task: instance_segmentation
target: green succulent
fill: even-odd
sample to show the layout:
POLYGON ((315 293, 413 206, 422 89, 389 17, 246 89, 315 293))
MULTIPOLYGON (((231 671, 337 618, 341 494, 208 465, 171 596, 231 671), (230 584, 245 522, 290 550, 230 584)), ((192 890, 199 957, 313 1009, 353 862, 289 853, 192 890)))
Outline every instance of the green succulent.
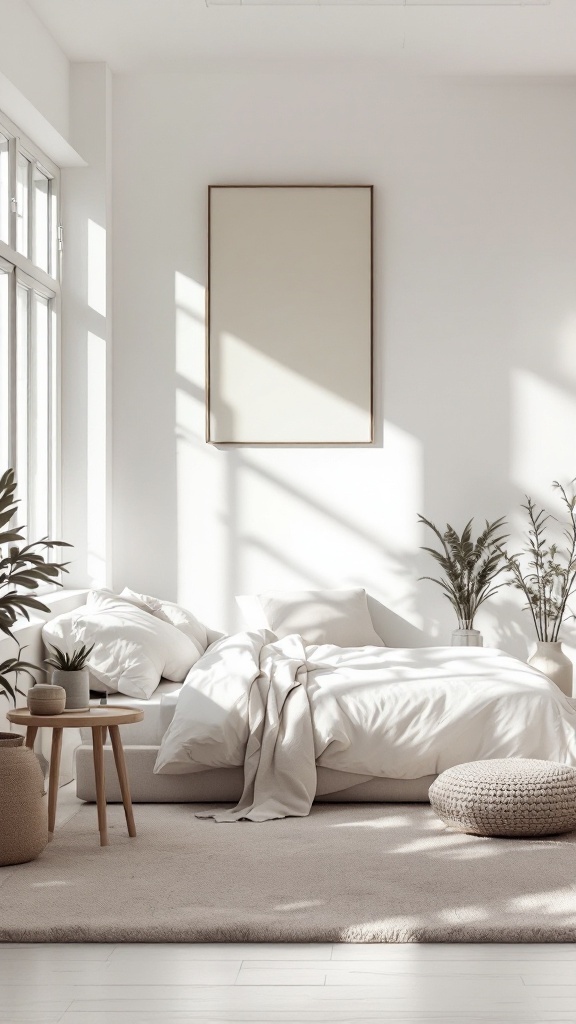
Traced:
POLYGON ((84 645, 75 649, 70 653, 66 653, 47 643, 47 647, 53 652, 53 656, 45 658, 45 664, 49 665, 61 671, 77 671, 82 670, 85 666, 88 658, 94 647, 93 643, 89 648, 84 645))
POLYGON ((0 662, 0 695, 16 703, 16 694, 25 695, 18 687, 18 674, 23 673, 34 679, 33 672, 37 671, 44 672, 43 668, 26 661, 22 657, 23 646, 18 643, 13 632, 13 627, 19 618, 30 620, 30 610, 49 611, 49 606, 24 591, 33 591, 43 584, 62 586, 59 576, 65 571, 68 563, 48 561, 42 552, 71 545, 61 541, 53 541, 46 537, 34 543, 18 545, 26 539, 22 533, 23 527, 9 525, 17 510, 18 501, 15 497, 16 485, 14 470, 8 468, 0 478, 0 632, 14 640, 18 648, 18 654, 0 662), (6 546, 7 553, 1 553, 6 546))

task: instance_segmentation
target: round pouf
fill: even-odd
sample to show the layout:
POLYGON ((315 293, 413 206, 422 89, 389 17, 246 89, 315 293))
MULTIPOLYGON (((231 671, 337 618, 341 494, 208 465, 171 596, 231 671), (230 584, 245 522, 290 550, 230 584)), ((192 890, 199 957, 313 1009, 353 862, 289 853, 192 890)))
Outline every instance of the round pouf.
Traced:
POLYGON ((46 800, 43 794, 44 786, 43 774, 38 761, 32 750, 23 745, 23 736, 10 733, 0 733, 0 866, 22 863, 35 859, 46 846, 49 838, 48 829, 46 800))
POLYGON ((563 764, 535 759, 510 758, 479 761, 457 765, 441 773, 432 785, 429 792, 431 806, 440 819, 449 827, 460 832, 482 836, 529 837, 567 833, 576 829, 576 769, 563 764))

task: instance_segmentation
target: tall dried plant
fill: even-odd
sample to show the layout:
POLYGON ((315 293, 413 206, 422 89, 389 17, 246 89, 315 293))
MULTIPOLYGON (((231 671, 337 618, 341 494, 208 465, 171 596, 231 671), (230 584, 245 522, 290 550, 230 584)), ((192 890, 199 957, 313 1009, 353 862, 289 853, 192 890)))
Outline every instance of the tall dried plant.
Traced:
POLYGON ((501 546, 508 536, 500 533, 506 522, 504 516, 491 523, 486 520, 485 527, 476 540, 472 539, 473 518, 467 523, 461 535, 448 523, 444 532, 420 514, 418 520, 433 531, 442 546, 440 551, 427 547, 421 547, 438 562, 444 574, 441 578, 426 576, 420 578, 433 581, 440 586, 456 613, 459 629, 472 629, 476 613, 481 605, 505 585, 504 581, 496 583, 496 579, 505 571, 504 556, 501 546))
POLYGON ((567 514, 567 521, 561 532, 566 543, 562 546, 548 540, 548 532, 551 521, 557 520, 543 508, 539 508, 527 494, 526 503, 521 506, 525 511, 528 519, 528 528, 524 552, 512 555, 503 550, 506 566, 512 576, 511 585, 522 592, 526 599, 526 609, 530 611, 538 640, 542 642, 557 642, 562 623, 570 616, 568 600, 576 588, 576 496, 573 479, 570 484, 571 493, 557 481, 553 481, 552 487, 558 491, 567 514), (523 556, 528 558, 527 569, 523 571, 520 560, 523 556))

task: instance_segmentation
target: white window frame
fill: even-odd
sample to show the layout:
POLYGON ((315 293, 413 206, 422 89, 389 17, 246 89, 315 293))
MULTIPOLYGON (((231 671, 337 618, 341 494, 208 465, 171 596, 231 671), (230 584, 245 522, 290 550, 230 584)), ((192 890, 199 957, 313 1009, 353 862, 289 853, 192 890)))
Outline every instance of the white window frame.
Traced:
MULTIPOLYGON (((59 537, 61 521, 60 494, 61 463, 60 452, 60 433, 61 267, 60 172, 58 167, 0 111, 0 131, 8 140, 10 193, 9 234, 8 244, 0 239, 0 268, 9 275, 8 358, 10 408, 8 423, 9 466, 15 466, 17 446, 16 372, 17 334, 17 292, 19 283, 48 299, 50 313, 48 326, 49 378, 49 468, 47 506, 48 537, 59 537), (35 191, 33 185, 33 175, 35 166, 50 180, 48 200, 48 232, 49 248, 48 273, 33 262, 35 191), (28 191, 29 203, 27 257, 17 251, 17 232, 16 179, 19 153, 29 161, 28 191)), ((33 475, 31 439, 34 431, 32 394, 33 368, 31 358, 31 340, 34 336, 35 303, 31 301, 29 309, 28 336, 28 447, 27 462, 28 482, 33 475)), ((27 485, 28 507, 20 507, 18 522, 28 526, 30 522, 30 489, 27 485)), ((0 473, 9 467, 1 466, 0 473)))

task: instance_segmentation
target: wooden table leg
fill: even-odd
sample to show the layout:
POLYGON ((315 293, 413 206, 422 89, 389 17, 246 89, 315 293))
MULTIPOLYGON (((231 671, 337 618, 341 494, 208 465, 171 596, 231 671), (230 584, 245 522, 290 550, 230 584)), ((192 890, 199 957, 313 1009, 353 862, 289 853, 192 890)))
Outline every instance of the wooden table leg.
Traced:
POLYGON ((98 823, 100 835, 100 845, 104 846, 108 845, 108 837, 106 807, 105 784, 102 727, 92 727, 93 745, 93 753, 95 776, 97 802, 98 816, 98 823))
POLYGON ((136 831, 134 819, 128 778, 119 727, 116 725, 110 725, 109 730, 114 756, 123 802, 129 837, 136 837, 136 831))
POLYGON ((59 774, 63 728, 53 728, 51 750, 49 777, 48 800, 48 831, 53 834, 55 829, 56 812, 59 782, 59 774))
POLYGON ((36 738, 38 731, 39 726, 27 726, 25 744, 27 748, 33 750, 36 738))

